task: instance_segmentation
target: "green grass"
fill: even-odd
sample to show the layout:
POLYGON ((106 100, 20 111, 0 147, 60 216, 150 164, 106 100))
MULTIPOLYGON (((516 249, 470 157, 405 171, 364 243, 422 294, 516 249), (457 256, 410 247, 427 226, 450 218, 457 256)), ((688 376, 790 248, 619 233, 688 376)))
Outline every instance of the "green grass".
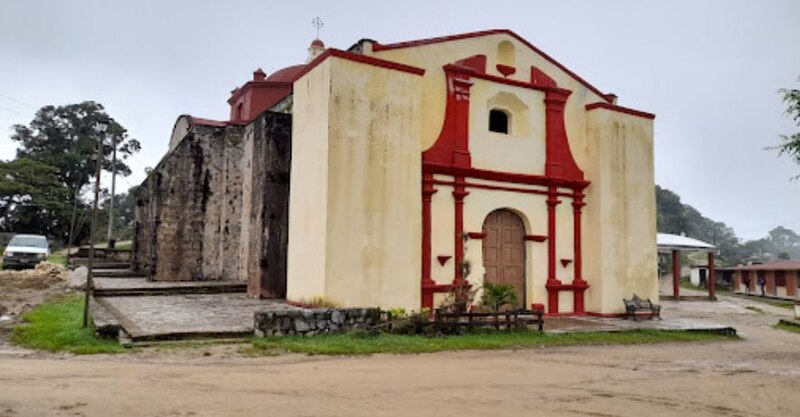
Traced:
POLYGON ((800 326, 779 322, 772 327, 776 329, 797 333, 800 333, 800 326))
POLYGON ((739 338, 701 332, 654 330, 633 330, 617 332, 545 333, 529 331, 506 333, 485 333, 443 337, 431 337, 382 334, 375 336, 356 334, 343 334, 306 337, 278 337, 254 339, 251 348, 243 349, 244 354, 272 356, 280 352, 303 353, 313 355, 366 355, 380 353, 404 354, 461 350, 484 350, 558 346, 587 345, 606 345, 610 344, 627 345, 670 342, 686 342, 731 340, 739 338))
POLYGON ((63 266, 66 266, 66 255, 64 254, 54 254, 56 253, 52 254, 47 258, 47 262, 63 266))
POLYGON ((745 308, 758 314, 765 314, 764 310, 758 307, 752 306, 746 306, 745 308))
POLYGON ((54 352, 66 352, 78 354, 115 353, 126 351, 117 341, 102 340, 95 337, 93 325, 85 329, 81 328, 83 307, 83 299, 81 295, 73 294, 60 297, 38 306, 22 316, 26 322, 15 327, 12 337, 12 342, 23 347, 54 352))
POLYGON ((786 301, 772 300, 767 299, 762 301, 772 306, 788 309, 793 310, 794 308, 794 302, 790 301, 786 301))

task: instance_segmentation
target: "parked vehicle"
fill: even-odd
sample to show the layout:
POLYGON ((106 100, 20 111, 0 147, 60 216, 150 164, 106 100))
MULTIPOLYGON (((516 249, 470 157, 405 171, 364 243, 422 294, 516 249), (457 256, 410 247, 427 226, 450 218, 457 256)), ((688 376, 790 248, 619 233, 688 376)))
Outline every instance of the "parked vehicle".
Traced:
POLYGON ((34 267, 39 263, 47 259, 50 255, 49 243, 46 237, 42 235, 35 235, 17 234, 9 242, 3 253, 3 268, 8 269, 17 268, 34 267))

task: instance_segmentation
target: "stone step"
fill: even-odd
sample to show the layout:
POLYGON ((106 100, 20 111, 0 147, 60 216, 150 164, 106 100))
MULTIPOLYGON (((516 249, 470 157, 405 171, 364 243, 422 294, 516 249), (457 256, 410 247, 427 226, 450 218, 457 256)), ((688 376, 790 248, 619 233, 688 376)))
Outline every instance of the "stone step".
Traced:
POLYGON ((97 299, 93 298, 90 307, 91 316, 94 324, 95 332, 97 337, 105 339, 117 339, 122 327, 114 315, 102 304, 97 301, 97 299))

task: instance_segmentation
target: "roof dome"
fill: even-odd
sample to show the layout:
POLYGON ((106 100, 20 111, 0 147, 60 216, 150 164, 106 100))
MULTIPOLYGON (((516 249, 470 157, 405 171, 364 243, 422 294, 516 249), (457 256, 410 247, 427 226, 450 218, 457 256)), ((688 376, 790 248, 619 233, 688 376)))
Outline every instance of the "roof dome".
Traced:
POLYGON ((266 81, 275 82, 293 82, 298 74, 303 70, 305 66, 304 64, 300 64, 283 68, 273 73, 268 77, 267 76, 266 81))
POLYGON ((313 47, 325 48, 324 42, 317 38, 313 40, 310 46, 313 47))

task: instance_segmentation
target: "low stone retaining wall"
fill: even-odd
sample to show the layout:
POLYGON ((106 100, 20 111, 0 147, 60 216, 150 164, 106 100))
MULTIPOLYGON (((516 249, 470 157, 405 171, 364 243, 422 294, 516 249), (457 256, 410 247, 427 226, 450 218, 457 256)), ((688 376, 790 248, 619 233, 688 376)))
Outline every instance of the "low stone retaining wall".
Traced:
POLYGON ((380 323, 380 308, 326 308, 324 309, 297 309, 257 311, 254 315, 254 321, 255 335, 259 337, 293 335, 311 335, 329 333, 344 332, 352 329, 372 327, 380 323))

